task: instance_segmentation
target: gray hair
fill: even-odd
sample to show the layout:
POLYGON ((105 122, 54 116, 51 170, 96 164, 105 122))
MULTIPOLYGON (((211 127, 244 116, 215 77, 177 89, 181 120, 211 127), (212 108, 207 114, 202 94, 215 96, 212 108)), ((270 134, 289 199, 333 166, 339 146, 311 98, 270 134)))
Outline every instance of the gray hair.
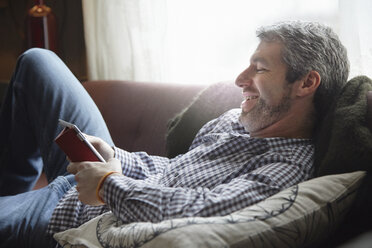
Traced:
POLYGON ((296 21, 278 23, 270 26, 261 27, 257 32, 257 36, 262 41, 272 42, 273 41, 279 41, 283 43, 282 58, 288 67, 286 78, 288 82, 292 83, 304 76, 313 69, 321 75, 321 83, 314 96, 314 104, 318 119, 322 118, 335 97, 346 83, 348 79, 349 71, 349 63, 346 49, 341 43, 337 35, 333 32, 331 28, 319 23, 296 21))

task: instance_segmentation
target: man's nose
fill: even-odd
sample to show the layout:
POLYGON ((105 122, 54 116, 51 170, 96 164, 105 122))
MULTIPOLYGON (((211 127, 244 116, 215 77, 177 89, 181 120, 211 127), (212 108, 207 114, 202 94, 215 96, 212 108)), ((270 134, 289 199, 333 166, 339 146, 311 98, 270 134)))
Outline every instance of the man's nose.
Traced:
POLYGON ((236 78, 235 83, 237 86, 243 88, 241 87, 247 86, 251 84, 252 84, 252 71, 249 66, 246 70, 245 70, 236 78))

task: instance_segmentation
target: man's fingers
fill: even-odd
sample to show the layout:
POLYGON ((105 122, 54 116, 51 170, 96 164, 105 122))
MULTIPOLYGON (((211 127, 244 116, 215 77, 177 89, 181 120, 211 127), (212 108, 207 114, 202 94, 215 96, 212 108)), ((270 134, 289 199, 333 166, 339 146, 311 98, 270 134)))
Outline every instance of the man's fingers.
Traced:
POLYGON ((66 171, 72 174, 76 174, 77 173, 81 170, 85 168, 90 165, 88 164, 91 162, 72 162, 67 166, 66 170, 68 170, 66 171))
POLYGON ((102 163, 100 162, 92 162, 86 161, 82 162, 72 162, 68 165, 66 169, 68 173, 75 174, 84 169, 85 169, 96 166, 97 167, 101 166, 102 163))
POLYGON ((67 166, 66 170, 68 170, 66 171, 72 174, 76 174, 78 172, 77 167, 77 163, 71 163, 67 166))
POLYGON ((89 142, 93 144, 97 144, 102 141, 101 140, 101 139, 95 136, 92 136, 84 133, 84 135, 89 142))

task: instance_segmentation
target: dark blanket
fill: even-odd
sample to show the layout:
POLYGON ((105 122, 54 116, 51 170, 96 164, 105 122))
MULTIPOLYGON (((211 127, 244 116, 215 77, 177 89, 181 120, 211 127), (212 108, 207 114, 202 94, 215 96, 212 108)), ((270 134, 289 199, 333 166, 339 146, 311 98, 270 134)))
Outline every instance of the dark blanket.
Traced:
POLYGON ((319 129, 316 138, 315 151, 315 163, 316 173, 318 176, 362 170, 370 171, 372 167, 372 133, 368 127, 367 118, 367 92, 372 90, 372 80, 364 76, 359 76, 349 81, 344 87, 340 95, 331 108, 328 114, 324 119, 319 129))
POLYGON ((372 163, 372 134, 368 126, 372 126, 372 122, 367 122, 372 116, 372 104, 367 109, 367 92, 372 90, 372 81, 368 78, 364 76, 359 76, 349 81, 345 86, 335 102, 331 107, 331 111, 325 117, 316 136, 315 143, 315 166, 317 176, 363 170, 368 172, 362 187, 359 190, 357 198, 352 208, 340 228, 333 236, 329 237, 327 243, 321 247, 334 247, 367 231, 372 229, 372 179, 371 175, 372 163))

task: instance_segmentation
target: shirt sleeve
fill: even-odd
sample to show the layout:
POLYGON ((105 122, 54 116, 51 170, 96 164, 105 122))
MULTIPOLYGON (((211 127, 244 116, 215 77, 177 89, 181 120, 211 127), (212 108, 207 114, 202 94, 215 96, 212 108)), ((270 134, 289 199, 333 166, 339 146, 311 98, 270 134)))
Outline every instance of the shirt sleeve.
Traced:
POLYGON ((204 217, 211 216, 220 216, 228 214, 258 202, 290 186, 298 183, 306 179, 305 173, 296 165, 281 163, 272 163, 250 172, 234 179, 227 183, 219 185, 211 189, 200 187, 190 188, 170 187, 149 183, 143 180, 136 180, 125 176, 115 175, 110 176, 104 183, 104 199, 113 213, 125 223, 142 221, 157 222, 168 219, 173 218, 196 216, 204 217))
POLYGON ((114 157, 120 161, 122 167, 123 175, 135 179, 144 179, 151 175, 161 173, 165 167, 165 166, 169 164, 169 159, 165 157, 155 156, 149 155, 145 152, 128 152, 119 148, 114 147, 115 155, 114 157))

